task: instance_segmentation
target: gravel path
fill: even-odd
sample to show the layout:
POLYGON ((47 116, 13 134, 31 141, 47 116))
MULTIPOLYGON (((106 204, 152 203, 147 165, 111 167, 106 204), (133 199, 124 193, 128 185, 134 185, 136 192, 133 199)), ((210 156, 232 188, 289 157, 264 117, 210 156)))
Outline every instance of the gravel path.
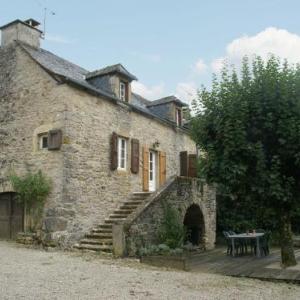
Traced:
POLYGON ((281 283, 275 283, 246 279, 239 279, 211 274, 182 272, 158 269, 153 267, 141 265, 135 260, 114 260, 94 255, 64 252, 47 252, 40 250, 25 248, 16 244, 0 241, 0 299, 107 299, 189 299, 231 299, 256 299, 275 299, 300 299, 300 286, 281 283))

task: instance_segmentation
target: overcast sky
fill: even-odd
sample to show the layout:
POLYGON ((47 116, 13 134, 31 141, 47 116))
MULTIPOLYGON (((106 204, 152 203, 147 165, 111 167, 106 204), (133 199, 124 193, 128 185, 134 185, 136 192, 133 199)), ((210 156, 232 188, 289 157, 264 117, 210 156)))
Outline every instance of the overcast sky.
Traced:
POLYGON ((47 8, 46 29, 46 38, 42 43, 42 47, 92 71, 116 63, 121 63, 140 80, 133 85, 134 90, 147 98, 154 99, 173 94, 186 101, 190 101, 200 84, 209 85, 213 72, 218 72, 224 58, 238 65, 243 55, 256 53, 265 57, 270 52, 288 59, 292 62, 300 62, 300 0, 210 0, 186 1, 168 0, 122 0, 106 1, 98 0, 0 0, 0 25, 5 24, 15 19, 24 20, 31 17, 43 23, 45 6, 47 8))

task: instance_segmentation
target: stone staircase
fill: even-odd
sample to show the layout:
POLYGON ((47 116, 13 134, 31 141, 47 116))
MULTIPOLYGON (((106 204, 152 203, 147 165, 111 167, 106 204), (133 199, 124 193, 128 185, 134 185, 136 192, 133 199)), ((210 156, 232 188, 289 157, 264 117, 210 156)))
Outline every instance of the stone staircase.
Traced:
POLYGON ((74 247, 81 250, 101 251, 105 252, 112 253, 113 247, 112 229, 112 225, 116 222, 125 220, 139 205, 143 203, 145 199, 152 194, 149 192, 140 192, 138 193, 133 193, 130 198, 120 205, 120 207, 113 212, 107 219, 105 219, 104 223, 99 225, 94 228, 76 245, 74 247))

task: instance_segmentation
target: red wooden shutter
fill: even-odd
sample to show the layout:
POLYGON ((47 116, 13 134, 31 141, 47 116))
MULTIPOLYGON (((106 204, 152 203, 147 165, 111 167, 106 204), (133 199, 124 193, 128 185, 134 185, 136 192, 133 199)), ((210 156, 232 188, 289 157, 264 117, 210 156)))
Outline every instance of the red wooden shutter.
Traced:
POLYGON ((111 137, 111 170, 116 170, 118 166, 118 136, 114 131, 111 137))
POLYGON ((191 177, 197 177, 197 155, 195 154, 190 154, 189 157, 188 162, 189 160, 188 167, 188 176, 191 177))
POLYGON ((55 129, 57 130, 50 130, 48 133, 48 150, 59 150, 61 148, 62 142, 62 131, 59 129, 55 129))
POLYGON ((160 186, 164 184, 166 180, 166 153, 161 151, 160 153, 159 151, 159 180, 160 186))
POLYGON ((149 151, 147 147, 143 147, 143 191, 149 191, 149 151))
POLYGON ((188 176, 188 153, 187 151, 184 151, 180 152, 180 176, 188 176))
POLYGON ((131 172, 135 174, 138 174, 139 170, 139 140, 135 139, 132 139, 131 142, 131 172))

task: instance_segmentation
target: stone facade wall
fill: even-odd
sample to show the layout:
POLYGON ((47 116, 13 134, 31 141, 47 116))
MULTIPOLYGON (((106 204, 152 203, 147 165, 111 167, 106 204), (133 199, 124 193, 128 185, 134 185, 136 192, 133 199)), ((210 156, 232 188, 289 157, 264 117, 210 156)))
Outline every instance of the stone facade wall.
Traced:
MULTIPOLYGON (((13 172, 19 175, 24 175, 27 171, 35 172, 40 170, 52 179, 53 184, 53 188, 45 207, 45 214, 53 209, 58 210, 62 201, 63 163, 63 153, 60 151, 51 151, 39 150, 37 144, 38 142, 37 135, 46 132, 51 129, 59 128, 63 129, 64 125, 64 105, 59 90, 57 82, 44 71, 35 63, 19 47, 11 46, 0 49, 0 193, 12 191, 12 188, 9 183, 8 176, 13 172)), ((57 230, 57 228, 51 228, 51 219, 43 226, 47 226, 47 230, 57 230)))
POLYGON ((216 202, 215 189, 202 182, 201 180, 195 178, 177 177, 175 180, 171 181, 167 187, 156 195, 154 195, 150 202, 145 203, 145 206, 123 225, 125 236, 125 245, 127 254, 131 256, 136 255, 138 249, 142 247, 146 247, 152 244, 159 244, 158 234, 164 215, 164 204, 167 203, 178 210, 182 220, 182 225, 187 210, 191 205, 195 204, 199 206, 203 215, 204 224, 203 245, 206 249, 210 249, 214 248, 216 227, 216 202))
POLYGON ((128 106, 121 103, 117 104, 108 100, 103 100, 92 96, 83 91, 67 86, 63 86, 67 105, 65 139, 67 143, 63 145, 64 153, 64 175, 67 179, 64 188, 64 202, 72 203, 75 210, 75 217, 69 220, 67 232, 70 240, 77 240, 94 226, 99 224, 126 200, 132 192, 142 192, 143 180, 142 176, 143 162, 142 150, 145 145, 150 148, 158 140, 159 146, 157 150, 166 152, 167 162, 167 178, 179 173, 179 152, 186 150, 192 153, 196 153, 195 144, 187 134, 180 129, 163 124, 155 119, 146 117, 131 110, 128 106), (127 171, 110 171, 110 142, 113 131, 127 139, 127 171), (131 158, 131 138, 139 139, 140 145, 140 165, 138 175, 130 172, 131 158))
POLYGON ((0 148, 0 192, 11 191, 7 178, 12 170, 21 175, 28 171, 36 171, 40 169, 48 176, 52 178, 53 188, 45 206, 43 222, 44 239, 53 240, 64 247, 70 246, 94 226, 100 223, 132 193, 142 191, 142 146, 151 147, 156 141, 160 142, 158 150, 166 152, 167 162, 167 178, 179 173, 179 152, 186 150, 194 154, 196 150, 195 144, 183 130, 169 126, 155 119, 147 117, 132 110, 126 105, 95 97, 82 90, 57 82, 21 49, 12 45, 0 50, 0 148), (110 139, 113 131, 128 139, 127 167, 125 171, 110 171, 110 139), (38 135, 52 129, 61 129, 63 133, 63 145, 59 151, 38 150, 38 135), (130 170, 130 138, 140 139, 140 174, 132 174, 130 170))

